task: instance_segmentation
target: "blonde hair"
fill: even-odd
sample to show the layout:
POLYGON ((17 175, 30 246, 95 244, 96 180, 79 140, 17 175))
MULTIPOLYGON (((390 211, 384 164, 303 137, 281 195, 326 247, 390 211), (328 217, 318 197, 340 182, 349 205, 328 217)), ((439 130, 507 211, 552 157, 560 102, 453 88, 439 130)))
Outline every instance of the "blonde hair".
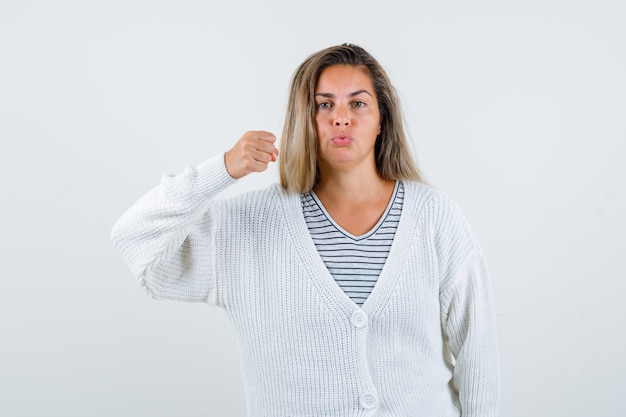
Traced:
POLYGON ((314 97, 316 85, 322 70, 333 65, 348 65, 363 68, 371 79, 378 102, 381 124, 381 132, 375 142, 376 167, 381 178, 388 180, 407 180, 424 181, 411 154, 406 135, 398 96, 382 66, 367 52, 361 47, 350 44, 344 44, 327 48, 311 55, 296 69, 291 81, 287 110, 281 138, 280 157, 278 163, 281 185, 286 191, 300 193, 312 190, 319 180, 319 170, 317 164, 317 135, 315 127, 315 104, 314 97))

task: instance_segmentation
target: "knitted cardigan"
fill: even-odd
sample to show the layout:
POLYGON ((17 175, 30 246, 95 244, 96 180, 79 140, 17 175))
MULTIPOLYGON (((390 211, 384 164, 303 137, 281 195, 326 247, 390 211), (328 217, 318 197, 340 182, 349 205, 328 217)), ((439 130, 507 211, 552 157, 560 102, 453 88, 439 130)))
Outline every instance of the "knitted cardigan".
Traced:
POLYGON ((278 184, 224 200, 212 198, 232 182, 221 154, 177 176, 165 176, 160 185, 141 198, 115 223, 111 237, 140 283, 154 299, 202 302, 225 309, 233 324, 240 351, 249 417, 405 417, 497 417, 499 396, 499 371, 494 312, 486 264, 482 253, 458 207, 443 192, 416 182, 405 182, 405 198, 399 225, 385 266, 369 298, 359 308, 338 286, 319 257, 305 224, 299 194, 285 192, 278 184))

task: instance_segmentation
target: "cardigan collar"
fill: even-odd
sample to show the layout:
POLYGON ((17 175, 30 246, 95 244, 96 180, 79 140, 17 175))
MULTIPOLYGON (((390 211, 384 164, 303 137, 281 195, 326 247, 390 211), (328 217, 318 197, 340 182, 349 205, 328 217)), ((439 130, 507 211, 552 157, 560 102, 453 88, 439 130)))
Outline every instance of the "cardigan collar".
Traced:
POLYGON ((361 309, 369 316, 380 314, 393 295, 396 286, 403 273, 408 258, 415 240, 415 230, 423 212, 423 208, 432 193, 431 188, 420 183, 404 181, 404 199, 402 211, 394 239, 390 249, 388 257, 379 277, 371 293, 361 307, 352 301, 339 286, 326 267, 316 248, 306 225, 301 206, 301 195, 297 193, 287 193, 277 184, 276 189, 284 215, 285 223, 291 238, 291 243, 299 255, 300 260, 308 272, 309 278, 330 309, 338 313, 349 315, 353 314, 355 310, 361 309))

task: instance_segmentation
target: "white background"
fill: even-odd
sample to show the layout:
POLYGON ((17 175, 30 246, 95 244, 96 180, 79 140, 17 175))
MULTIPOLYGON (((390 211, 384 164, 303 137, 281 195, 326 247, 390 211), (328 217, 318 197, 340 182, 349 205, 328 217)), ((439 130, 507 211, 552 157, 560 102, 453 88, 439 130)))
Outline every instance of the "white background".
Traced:
MULTIPOLYGON (((362 45, 383 64, 400 93, 414 148, 429 182, 451 194, 462 207, 489 258, 497 307, 503 378, 502 416, 623 417, 623 391, 626 386, 625 294, 626 172, 623 155, 626 132, 626 2, 621 0, 427 1, 264 1, 20 1, 0 0, 0 416, 244 416, 245 403, 234 336, 224 312, 201 305, 151 301, 141 290, 109 240, 109 230, 124 210, 168 173, 176 173, 230 147, 246 129, 265 129, 280 135, 290 75, 304 58, 319 49, 346 41, 362 45)), ((227 195, 263 186, 277 180, 275 169, 239 182, 227 195)))

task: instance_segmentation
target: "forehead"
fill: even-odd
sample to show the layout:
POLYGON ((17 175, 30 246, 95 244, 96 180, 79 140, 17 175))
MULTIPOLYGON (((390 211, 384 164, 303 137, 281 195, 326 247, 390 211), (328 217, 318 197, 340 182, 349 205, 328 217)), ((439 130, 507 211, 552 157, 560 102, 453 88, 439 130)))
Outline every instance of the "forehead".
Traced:
POLYGON ((320 74, 316 84, 316 93, 326 89, 341 90, 347 90, 354 91, 360 89, 365 89, 373 95, 374 92, 372 80, 366 67, 339 64, 324 68, 320 74))

